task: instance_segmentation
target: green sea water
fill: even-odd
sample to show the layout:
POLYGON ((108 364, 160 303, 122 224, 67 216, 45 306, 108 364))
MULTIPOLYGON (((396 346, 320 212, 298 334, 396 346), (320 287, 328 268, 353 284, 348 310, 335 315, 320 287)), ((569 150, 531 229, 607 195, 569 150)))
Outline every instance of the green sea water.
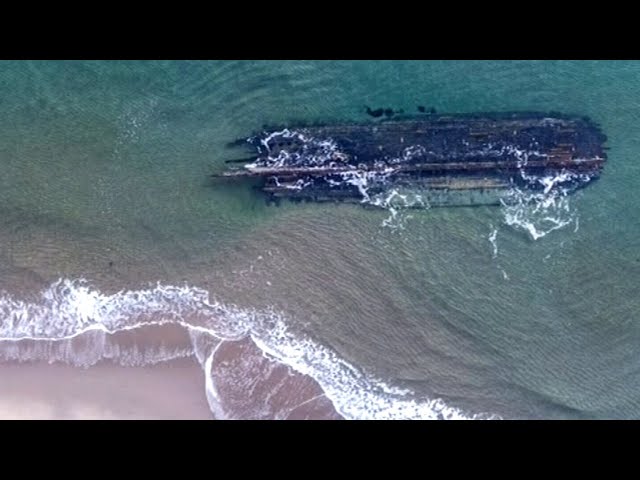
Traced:
POLYGON ((60 278, 85 278, 107 293, 156 283, 198 285, 220 300, 246 308, 273 308, 284 313, 293 326, 336 351, 342 358, 391 384, 408 388, 419 397, 440 399, 467 412, 493 412, 505 418, 636 418, 640 416, 640 323, 640 224, 639 167, 640 62, 604 61, 166 61, 13 61, 0 64, 0 287, 11 295, 31 295, 60 278), (419 104, 445 112, 525 110, 554 111, 591 116, 608 136, 609 156, 602 178, 570 198, 571 224, 534 241, 526 231, 507 225, 501 207, 437 208, 401 212, 403 229, 382 226, 390 212, 350 205, 283 204, 276 208, 247 186, 214 182, 208 176, 225 168, 224 160, 239 157, 226 143, 260 130, 266 124, 367 120, 363 105, 400 108, 413 112, 419 104))

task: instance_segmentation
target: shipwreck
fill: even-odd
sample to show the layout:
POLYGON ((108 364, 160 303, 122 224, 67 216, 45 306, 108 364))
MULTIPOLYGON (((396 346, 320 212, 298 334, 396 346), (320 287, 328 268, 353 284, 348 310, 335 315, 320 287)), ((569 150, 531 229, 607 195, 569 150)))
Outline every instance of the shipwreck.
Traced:
POLYGON ((418 116, 396 117, 373 122, 272 128, 234 144, 250 148, 255 153, 249 157, 228 161, 230 169, 212 176, 229 179, 253 179, 255 186, 273 200, 288 198, 293 200, 362 202, 375 195, 395 189, 418 192, 428 205, 459 205, 498 204, 504 192, 517 188, 543 191, 560 187, 570 192, 586 185, 600 176, 606 159, 606 137, 595 122, 586 117, 536 112, 458 114, 444 115, 431 112, 418 116))

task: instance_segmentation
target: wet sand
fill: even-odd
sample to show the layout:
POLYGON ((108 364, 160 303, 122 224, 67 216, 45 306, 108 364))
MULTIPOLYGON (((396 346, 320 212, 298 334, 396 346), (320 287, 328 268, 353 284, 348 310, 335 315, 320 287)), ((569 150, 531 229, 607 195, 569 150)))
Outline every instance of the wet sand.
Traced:
MULTIPOLYGON (((59 363, 31 362, 20 363, 14 362, 0 364, 0 419, 214 419, 207 400, 205 375, 194 357, 141 367, 127 367, 105 362, 87 368, 75 367, 59 363)), ((213 389, 217 401, 216 416, 221 419, 315 419, 342 419, 315 380, 264 356, 261 351, 249 338, 237 341, 228 341, 220 343, 210 367, 211 381, 208 387, 213 389)))
POLYGON ((0 419, 290 419, 342 419, 315 379, 299 373, 265 354, 250 337, 222 341, 212 336, 200 334, 191 339, 184 328, 174 324, 147 326, 132 330, 122 330, 110 335, 91 332, 63 341, 53 342, 26 340, 19 342, 0 342, 0 409, 0 419), (115 358, 119 363, 115 364, 99 358, 115 358), (206 376, 196 358, 200 358, 207 372, 206 376), (55 363, 48 363, 40 359, 57 359, 55 363), (196 356, 184 357, 193 351, 196 356), (86 369, 78 365, 91 365, 86 369), (168 356, 174 360, 162 360, 168 356))
POLYGON ((243 419, 316 420, 333 420, 342 419, 315 380, 308 376, 301 374, 282 364, 266 357, 250 338, 245 338, 241 340, 222 342, 216 351, 211 366, 211 383, 209 387, 219 406, 219 415, 229 419, 243 419))
POLYGON ((153 366, 139 367, 125 367, 104 363, 86 369, 57 364, 38 363, 0 364, 0 419, 212 419, 204 388, 204 378, 202 370, 194 359, 181 359, 153 366))

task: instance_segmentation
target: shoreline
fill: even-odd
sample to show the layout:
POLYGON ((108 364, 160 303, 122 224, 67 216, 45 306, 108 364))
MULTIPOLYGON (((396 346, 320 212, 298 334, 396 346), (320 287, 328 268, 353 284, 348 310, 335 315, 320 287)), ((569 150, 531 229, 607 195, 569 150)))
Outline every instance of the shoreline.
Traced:
POLYGON ((297 420, 342 419, 316 380, 293 370, 285 364, 266 357, 250 338, 221 342, 213 357, 203 368, 195 356, 168 360, 144 366, 125 366, 106 359, 87 367, 43 360, 6 360, 0 363, 0 420, 13 419, 168 419, 194 420, 241 419, 292 419, 297 420), (211 398, 212 389, 216 394, 211 398))
POLYGON ((7 378, 0 389, 0 418, 192 418, 251 419, 302 419, 341 418, 317 381, 266 354, 252 339, 246 318, 251 312, 208 303, 209 293, 203 289, 159 285, 153 289, 121 292, 111 295, 86 287, 81 282, 59 280, 29 302, 9 295, 0 297, 6 318, 0 328, 0 375, 7 378), (179 407, 170 407, 161 399, 174 397, 179 407))

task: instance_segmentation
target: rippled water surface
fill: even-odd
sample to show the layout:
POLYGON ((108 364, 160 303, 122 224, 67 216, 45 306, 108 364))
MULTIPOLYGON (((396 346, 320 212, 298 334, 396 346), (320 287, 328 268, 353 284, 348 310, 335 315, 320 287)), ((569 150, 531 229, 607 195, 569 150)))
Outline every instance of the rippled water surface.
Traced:
POLYGON ((0 290, 0 357, 6 362, 44 360, 86 366, 108 361, 126 366, 158 364, 173 358, 193 357, 205 371, 202 389, 216 418, 451 418, 634 418, 640 416, 639 343, 640 227, 639 167, 640 71, 639 62, 341 61, 101 62, 0 62, 0 290), (239 156, 225 145, 274 124, 294 125, 298 122, 367 120, 363 105, 413 109, 420 104, 445 112, 551 110, 590 116, 604 128, 610 149, 602 178, 574 195, 516 210, 506 207, 405 209, 401 208, 372 209, 357 205, 288 203, 270 207, 249 185, 213 183, 208 176, 225 168, 224 161, 239 156))

